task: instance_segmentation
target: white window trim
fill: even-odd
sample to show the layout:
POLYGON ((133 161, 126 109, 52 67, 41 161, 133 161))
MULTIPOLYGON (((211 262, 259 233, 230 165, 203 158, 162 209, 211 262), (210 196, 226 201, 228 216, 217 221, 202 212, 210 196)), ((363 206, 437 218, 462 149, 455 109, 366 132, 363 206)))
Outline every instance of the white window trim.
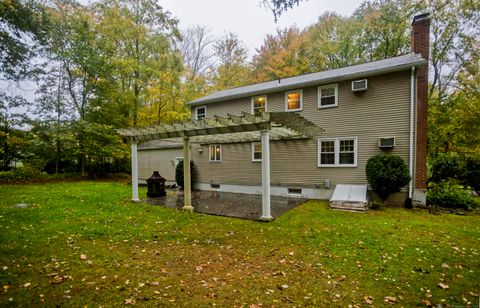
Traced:
MULTIPOLYGON (((262 162, 262 159, 255 159, 254 152, 255 154, 255 146, 256 144, 260 144, 261 146, 261 142, 252 142, 251 146, 252 148, 252 162, 262 162)), ((259 152, 262 153, 262 152, 263 151, 259 152)))
POLYGON ((338 84, 328 84, 330 85, 326 85, 320 86, 318 88, 318 99, 317 104, 319 109, 330 108, 339 106, 338 105, 338 84), (324 89, 332 88, 332 87, 334 88, 335 96, 335 103, 331 105, 327 105, 323 106, 321 104, 321 90, 324 89))
POLYGON ((302 111, 303 109, 303 90, 299 89, 301 90, 293 90, 285 92, 285 111, 287 112, 291 112, 302 111), (293 93, 295 93, 298 92, 300 93, 300 108, 294 109, 288 109, 288 94, 293 93))
POLYGON ((264 97, 265 99, 265 112, 268 112, 268 99, 267 95, 258 95, 260 96, 255 96, 251 98, 251 114, 255 114, 254 111, 255 111, 254 106, 254 100, 257 98, 264 97))
POLYGON ((223 156, 222 145, 220 144, 209 144, 209 162, 216 163, 222 162, 223 156), (216 148, 216 146, 220 147, 220 160, 212 160, 211 157, 212 155, 211 150, 211 146, 215 146, 216 148))
POLYGON ((317 142, 318 142, 317 149, 317 166, 324 168, 324 167, 328 168, 332 167, 336 168, 341 167, 339 168, 348 167, 357 167, 358 163, 358 137, 339 137, 337 138, 319 138, 317 142), (340 140, 354 140, 354 164, 339 164, 340 150, 340 140), (321 141, 335 141, 334 148, 335 164, 321 164, 321 141))
POLYGON ((203 108, 205 109, 205 119, 207 116, 207 106, 205 105, 201 105, 203 106, 196 106, 195 109, 195 120, 198 120, 198 109, 203 108))

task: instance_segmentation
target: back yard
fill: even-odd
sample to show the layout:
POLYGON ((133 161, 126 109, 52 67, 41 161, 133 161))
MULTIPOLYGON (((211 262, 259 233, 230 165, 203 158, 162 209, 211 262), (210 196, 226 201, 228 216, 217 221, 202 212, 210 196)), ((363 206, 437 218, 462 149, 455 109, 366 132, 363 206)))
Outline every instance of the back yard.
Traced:
POLYGON ((0 185, 0 282, 2 286, 0 306, 37 306, 43 303, 47 305, 79 306, 84 305, 120 306, 126 304, 203 306, 210 305, 233 306, 324 306, 328 304, 344 306, 379 306, 389 303, 400 306, 448 304, 453 305, 479 305, 480 275, 480 216, 436 215, 417 210, 387 209, 360 214, 328 210, 326 202, 310 201, 285 214, 271 224, 197 214, 130 202, 130 187, 120 183, 92 182, 42 185, 0 185))

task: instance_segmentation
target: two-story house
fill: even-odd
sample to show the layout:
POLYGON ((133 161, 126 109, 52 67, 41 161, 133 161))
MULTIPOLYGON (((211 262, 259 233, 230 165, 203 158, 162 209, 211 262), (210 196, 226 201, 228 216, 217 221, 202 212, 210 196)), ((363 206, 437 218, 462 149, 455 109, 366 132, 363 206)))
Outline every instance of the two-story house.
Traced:
MULTIPOLYGON (((398 155, 408 164, 413 181, 402 192, 393 196, 392 202, 402 203, 408 196, 418 203, 425 203, 427 134, 427 96, 429 41, 429 14, 422 14, 414 18, 412 25, 412 52, 408 54, 373 62, 220 91, 188 103, 191 108, 193 120, 240 115, 244 112, 258 115, 264 112, 276 112, 297 113, 323 130, 308 138, 270 141, 270 182, 272 195, 294 196, 329 200, 337 184, 367 184, 365 169, 367 160, 374 155, 385 153, 398 155)), ((196 143, 191 145, 191 158, 194 163, 194 189, 257 194, 262 194, 262 147, 260 142, 244 142, 240 139, 209 143, 196 143)), ((173 180, 173 166, 182 156, 182 145, 149 142, 139 148, 140 177, 147 178, 154 170, 158 170, 169 180, 173 180)))

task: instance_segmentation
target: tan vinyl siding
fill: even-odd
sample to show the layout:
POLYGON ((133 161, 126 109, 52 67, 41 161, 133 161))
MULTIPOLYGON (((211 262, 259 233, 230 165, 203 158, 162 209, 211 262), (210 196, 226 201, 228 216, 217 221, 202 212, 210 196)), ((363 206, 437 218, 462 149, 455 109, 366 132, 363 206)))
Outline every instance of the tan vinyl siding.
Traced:
MULTIPOLYGON (((232 100, 226 103, 222 102, 209 104, 205 105, 207 109, 206 116, 208 118, 212 118, 216 115, 221 116, 227 116, 228 113, 237 115, 241 114, 241 111, 251 112, 251 98, 243 98, 241 99, 232 100)), ((192 107, 192 120, 195 116, 195 108, 197 107, 192 107)))
POLYGON ((183 157, 183 152, 182 148, 171 148, 169 149, 163 149, 141 150, 138 151, 138 159, 139 177, 141 180, 145 180, 151 176, 154 171, 159 171, 160 175, 170 182, 175 182, 175 157, 183 157))
MULTIPOLYGON (((308 140, 271 141, 271 183, 276 186, 295 186, 314 187, 327 179, 334 185, 338 183, 349 184, 366 184, 365 168, 366 162, 371 156, 382 153, 399 154, 408 164, 409 116, 409 91, 410 71, 404 71, 368 78, 368 91, 353 93, 351 89, 351 80, 338 83, 338 107, 318 109, 318 86, 303 88, 303 110, 301 115, 326 130, 323 134, 308 140), (317 167, 318 151, 318 138, 333 138, 336 137, 358 137, 358 154, 357 167, 317 167), (379 137, 396 137, 396 147, 392 150, 382 150, 377 147, 379 137)), ((251 143, 240 143, 238 144, 224 144, 222 148, 222 163, 208 163, 208 146, 203 146, 203 153, 199 153, 197 148, 192 153, 196 166, 196 181, 204 183, 251 185, 261 185, 261 163, 251 161, 251 143)), ((233 101, 207 104, 209 118, 215 114, 224 115, 228 113, 239 114, 243 111, 251 112, 251 104, 250 97, 233 101)), ((268 93, 268 112, 285 112, 285 92, 268 93)))

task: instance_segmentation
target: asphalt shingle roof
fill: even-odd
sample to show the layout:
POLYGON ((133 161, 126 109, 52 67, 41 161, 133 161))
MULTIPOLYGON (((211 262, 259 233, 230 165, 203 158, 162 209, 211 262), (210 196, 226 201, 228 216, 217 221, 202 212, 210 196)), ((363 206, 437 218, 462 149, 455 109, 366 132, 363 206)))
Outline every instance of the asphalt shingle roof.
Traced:
POLYGON ((426 60, 422 58, 420 54, 409 53, 409 54, 372 62, 330 70, 271 81, 235 88, 219 91, 193 101, 187 103, 190 105, 201 105, 221 101, 251 96, 269 93, 277 91, 286 90, 318 84, 370 76, 407 69, 412 67, 426 64, 426 60))

